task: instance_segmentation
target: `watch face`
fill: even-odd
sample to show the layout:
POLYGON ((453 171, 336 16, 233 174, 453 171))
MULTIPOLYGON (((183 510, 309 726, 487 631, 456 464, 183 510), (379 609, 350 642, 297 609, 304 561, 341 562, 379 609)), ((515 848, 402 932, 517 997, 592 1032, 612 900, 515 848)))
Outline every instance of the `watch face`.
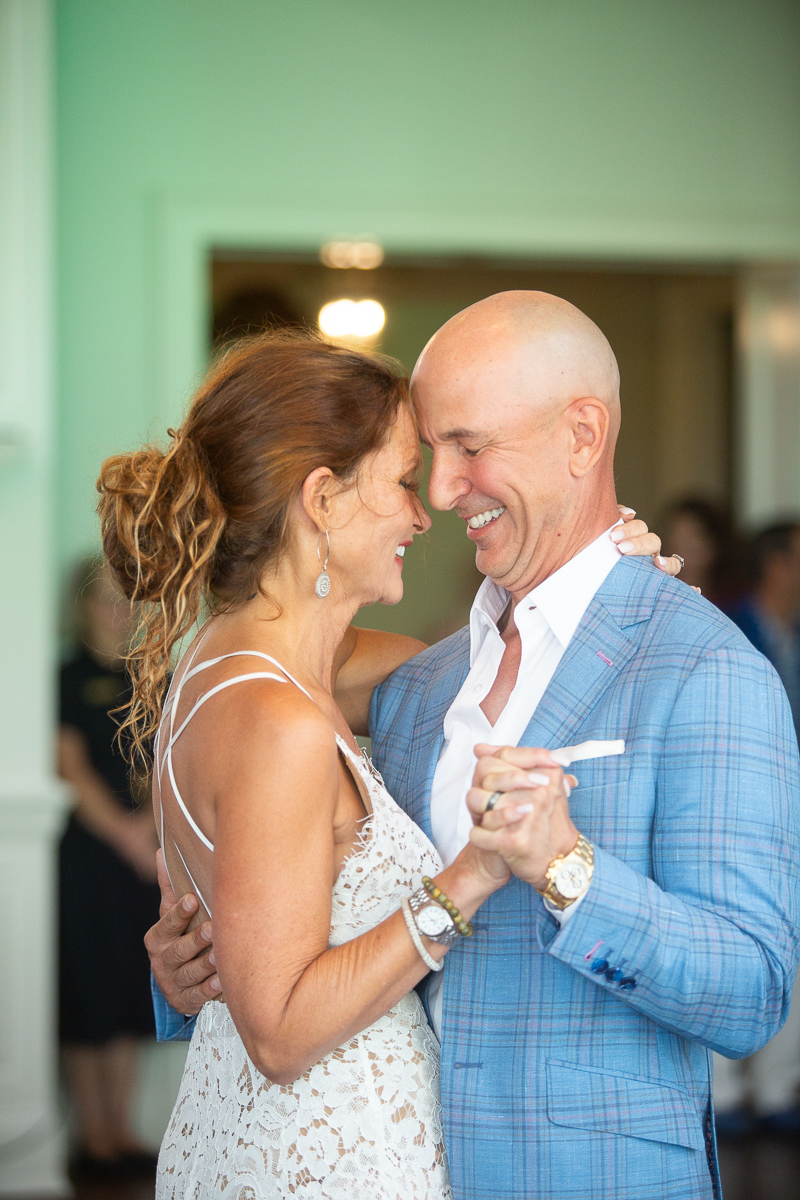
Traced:
POLYGON ((556 873, 554 883, 560 895, 567 899, 575 899, 582 894, 588 884, 588 871, 582 862, 564 863, 556 873))
POLYGON ((418 911, 415 918, 417 926, 420 932, 432 937, 442 933, 451 927, 453 923, 448 913, 439 905, 434 903, 425 906, 418 911))

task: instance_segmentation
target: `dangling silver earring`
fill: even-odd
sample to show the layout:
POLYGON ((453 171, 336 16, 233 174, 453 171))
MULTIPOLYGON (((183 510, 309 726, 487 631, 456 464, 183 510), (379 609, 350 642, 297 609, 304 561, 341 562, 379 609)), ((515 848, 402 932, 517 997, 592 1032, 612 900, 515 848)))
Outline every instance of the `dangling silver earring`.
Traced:
MULTIPOLYGON (((329 594, 331 585, 330 577, 327 573, 327 568, 330 555, 330 537, 327 529, 324 531, 327 543, 326 557, 321 571, 318 576, 315 583, 315 593, 318 598, 323 599, 329 594)), ((322 534, 319 534, 317 551, 320 564, 322 560, 320 549, 320 545, 322 534)))

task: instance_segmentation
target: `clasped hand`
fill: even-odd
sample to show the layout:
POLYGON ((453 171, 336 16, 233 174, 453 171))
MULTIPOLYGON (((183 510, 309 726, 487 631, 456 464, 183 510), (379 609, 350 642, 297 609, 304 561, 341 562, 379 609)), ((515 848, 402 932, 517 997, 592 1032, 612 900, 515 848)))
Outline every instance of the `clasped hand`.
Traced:
POLYGON ((572 852, 578 840, 578 832, 570 817, 566 781, 570 787, 578 786, 575 777, 565 774, 546 749, 479 744, 474 747, 478 762, 466 800, 474 821, 469 840, 481 850, 499 853, 513 874, 542 891, 547 887, 546 871, 554 858, 572 852), (503 793, 491 811, 484 811, 491 795, 497 792, 503 793))

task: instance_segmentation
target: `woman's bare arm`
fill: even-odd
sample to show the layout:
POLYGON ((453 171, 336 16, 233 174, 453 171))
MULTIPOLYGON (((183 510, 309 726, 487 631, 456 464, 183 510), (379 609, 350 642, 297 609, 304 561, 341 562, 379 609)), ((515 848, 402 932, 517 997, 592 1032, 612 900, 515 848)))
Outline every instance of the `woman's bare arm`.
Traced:
POLYGON ((367 737, 369 708, 373 692, 395 669, 426 648, 426 643, 411 637, 350 626, 334 661, 334 697, 348 724, 355 734, 367 737))
MULTIPOLYGON (((427 970, 416 950, 399 911, 371 931, 339 947, 328 949, 335 864, 334 822, 340 783, 339 759, 329 722, 310 701, 273 688, 272 696, 250 697, 245 709, 231 720, 232 705, 222 723, 237 737, 235 754, 222 753, 210 773, 217 778, 214 868, 214 940, 216 961, 225 996, 247 1051, 260 1070, 275 1083, 288 1084, 326 1054, 382 1016, 424 976, 427 970)), ((492 861, 464 855, 436 879, 468 918, 505 879, 499 859, 492 875, 492 861)), ((438 960, 448 951, 429 941, 429 953, 438 960)), ((226 746, 226 729, 217 724, 215 743, 226 746)))

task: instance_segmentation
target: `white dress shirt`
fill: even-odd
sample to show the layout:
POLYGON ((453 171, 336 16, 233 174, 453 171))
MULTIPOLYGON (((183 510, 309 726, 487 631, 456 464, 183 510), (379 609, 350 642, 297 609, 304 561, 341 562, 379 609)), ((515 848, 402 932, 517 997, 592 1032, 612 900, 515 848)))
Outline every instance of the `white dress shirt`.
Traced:
MULTIPOLYGON (((432 839, 446 866, 450 864, 468 842, 472 821, 465 802, 477 761, 472 748, 481 741, 496 745, 516 745, 526 729, 594 595, 621 556, 608 530, 537 586, 514 609, 514 619, 521 638, 521 659, 516 683, 494 727, 479 707, 494 684, 505 648, 497 624, 508 605, 510 595, 488 578, 480 586, 470 613, 470 671, 444 719, 444 739, 430 794, 432 839)), ((428 994, 435 1034, 441 1036, 442 974, 433 976, 428 994)), ((579 902, 562 911, 547 905, 563 924, 579 902)))

